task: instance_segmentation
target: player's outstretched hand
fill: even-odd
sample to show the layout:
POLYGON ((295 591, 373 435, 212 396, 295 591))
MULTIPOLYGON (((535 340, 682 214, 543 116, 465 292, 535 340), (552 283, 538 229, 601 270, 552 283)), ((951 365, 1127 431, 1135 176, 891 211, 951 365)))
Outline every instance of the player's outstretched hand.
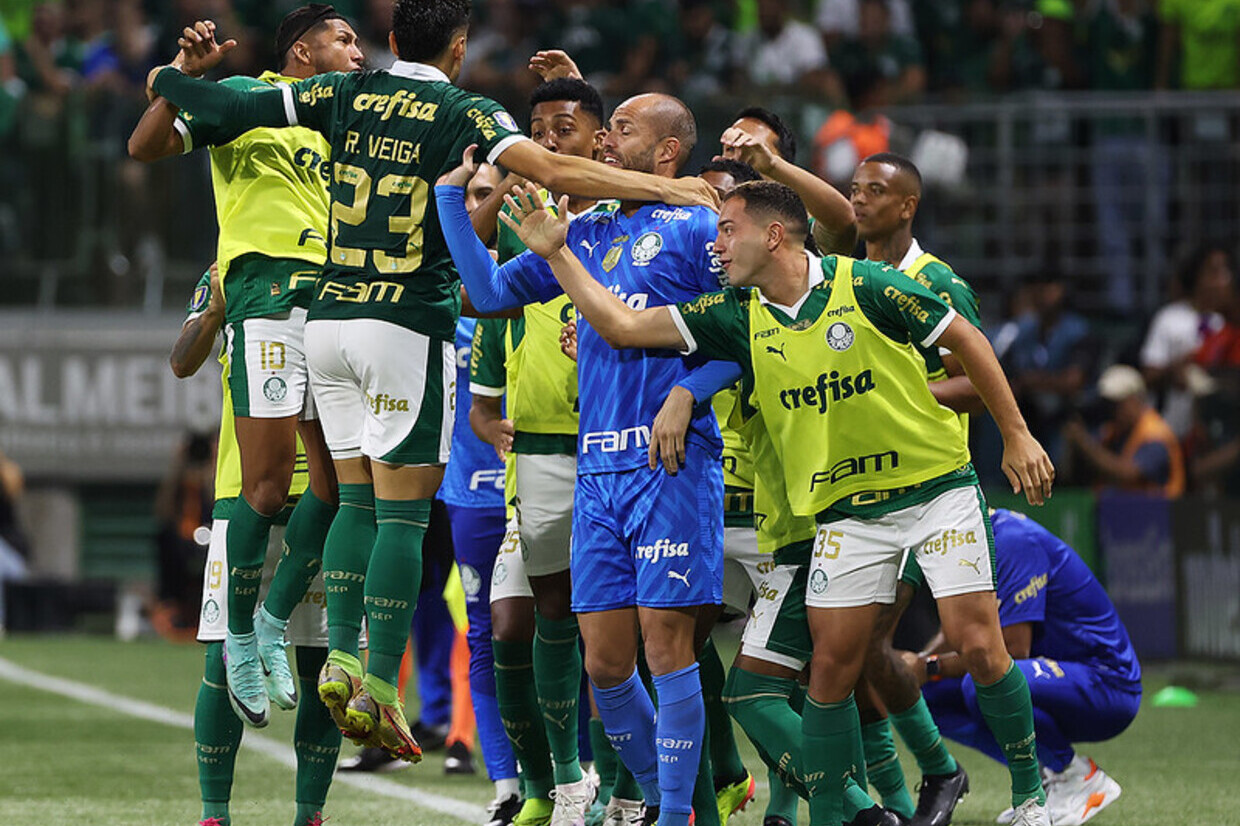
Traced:
POLYGON ((516 233, 526 247, 543 258, 550 258, 564 246, 569 224, 568 195, 560 197, 554 214, 545 207, 537 186, 530 182, 524 186, 515 188, 503 198, 511 214, 501 212, 498 218, 516 233))
POLYGON ((562 326, 559 340, 561 351, 569 358, 575 362, 577 361, 577 328, 575 319, 571 319, 562 326))
POLYGON ((530 59, 528 68, 541 76, 544 82, 562 78, 570 78, 583 79, 583 75, 571 57, 565 52, 561 50, 543 50, 535 53, 530 59))
POLYGON ((767 145, 742 129, 730 126, 721 136, 722 158, 743 162, 762 174, 768 174, 775 162, 775 156, 767 145))
POLYGON ((695 402, 692 393, 683 387, 675 386, 670 392, 656 416, 652 425, 648 455, 649 468, 656 469, 661 456, 664 468, 669 475, 675 475, 685 461, 685 437, 691 420, 695 402))
POLYGON ((718 211, 721 205, 720 197, 717 191, 705 180, 696 176, 688 176, 667 181, 667 190, 664 202, 670 205, 679 206, 705 206, 718 211))
POLYGON ((435 184, 440 185, 466 187, 477 171, 478 165, 474 158, 477 144, 471 144, 463 151, 462 163, 457 167, 440 176, 435 184))
POLYGON ((1041 505, 1050 497, 1055 475, 1055 470, 1049 456, 1033 436, 1027 430, 1005 441, 1005 446, 1002 461, 1002 469, 1011 484, 1014 493, 1024 492, 1027 500, 1032 505, 1041 505))
POLYGON ((185 27, 178 43, 181 49, 180 56, 180 68, 185 74, 196 77, 201 76, 219 64, 227 53, 237 46, 237 41, 230 39, 221 44, 215 40, 216 24, 209 20, 200 20, 190 27, 185 27))

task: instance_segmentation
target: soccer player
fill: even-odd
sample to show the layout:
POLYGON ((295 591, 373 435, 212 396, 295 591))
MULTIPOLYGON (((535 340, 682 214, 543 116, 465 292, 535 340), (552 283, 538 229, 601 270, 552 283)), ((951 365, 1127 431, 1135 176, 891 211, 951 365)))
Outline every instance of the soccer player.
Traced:
MULTIPOLYGON (((865 675, 888 714, 868 703, 861 704, 862 730, 869 780, 882 795, 885 805, 911 820, 912 826, 941 826, 949 822, 956 804, 968 789, 968 775, 945 747, 915 680, 889 644, 904 608, 898 603, 881 606, 866 660, 865 675), (888 719, 914 753, 923 776, 915 811, 907 790, 888 719)), ((971 286, 940 259, 924 251, 913 236, 912 226, 922 194, 921 173, 911 161, 895 153, 881 153, 866 158, 855 170, 849 194, 857 221, 858 236, 865 243, 866 257, 898 269, 944 301, 975 327, 981 328, 977 297, 971 286)), ((932 394, 941 404, 959 413, 960 426, 967 440, 968 412, 982 412, 981 400, 956 358, 937 347, 917 346, 925 364, 932 394)))
MULTIPOLYGON (((571 559, 574 608, 586 647, 586 666, 606 733, 644 791, 649 819, 658 807, 660 824, 687 824, 703 736, 703 710, 695 647, 695 626, 700 607, 718 605, 721 598, 722 481, 718 427, 708 406, 700 406, 690 426, 684 469, 674 476, 649 467, 650 424, 663 397, 694 363, 674 356, 615 351, 584 324, 578 331, 578 371, 581 413, 571 559), (636 671, 638 625, 660 703, 657 726, 651 699, 636 671)), ((716 288, 720 280, 709 250, 714 210, 639 204, 629 200, 616 209, 601 206, 571 222, 571 244, 583 251, 594 274, 634 307, 668 303, 716 288)), ((460 186, 471 172, 469 158, 441 181, 436 194, 448 242, 474 304, 485 311, 546 300, 562 292, 542 259, 527 252, 497 268, 465 219, 460 186)), ((681 101, 667 95, 638 95, 615 108, 602 147, 604 163, 672 177, 682 167, 696 140, 696 121, 681 101)), ((567 196, 557 203, 557 219, 568 225, 567 196)))
MULTIPOLYGON (((1126 630, 1102 586, 1073 549, 1039 524, 1020 513, 998 510, 990 512, 994 533, 1000 623, 1008 651, 1025 674, 1032 696, 1039 759, 1044 769, 1048 809, 1054 826, 1079 826, 1119 798, 1122 788, 1088 757, 1075 752, 1072 743, 1111 740, 1127 728, 1138 713, 1142 691, 1140 666, 1126 630)), ((920 680, 932 713, 943 733, 1002 762, 1006 758, 980 715, 977 685, 941 633, 921 654, 903 653, 920 680)), ((910 559, 901 576, 896 605, 906 606, 923 580, 916 559, 910 559)), ((1009 809, 998 820, 1009 823, 1014 813, 1009 809)))
POLYGON ((675 349, 733 359, 752 375, 753 395, 782 461, 789 501, 796 515, 814 515, 819 522, 806 598, 814 649, 803 726, 805 766, 823 771, 835 804, 826 822, 839 823, 843 784, 860 756, 860 726, 851 690, 858 680, 879 604, 893 601, 899 561, 909 548, 916 553, 936 595, 945 630, 959 644, 978 689, 979 706, 1008 759, 1016 824, 1047 824, 1047 812, 1035 755, 1032 710, 1027 682, 1004 648, 995 606, 989 526, 965 442, 954 415, 937 403, 926 385, 924 363, 911 344, 944 345, 956 354, 1005 436, 1004 470, 1015 491, 1023 490, 1031 504, 1041 504, 1050 491, 1054 471, 1045 453, 1029 433, 991 349, 980 332, 929 291, 890 268, 837 256, 814 259, 803 249, 809 218, 790 187, 759 181, 737 187, 724 202, 715 248, 733 287, 677 306, 634 310, 600 285, 565 245, 565 224, 536 208, 526 192, 516 204, 524 242, 547 261, 585 321, 613 346, 675 349))
MULTIPOLYGON (((229 696, 238 715, 250 725, 266 725, 270 699, 286 710, 297 705, 296 687, 284 651, 284 629, 291 612, 320 566, 323 544, 336 510, 336 482, 310 393, 304 345, 304 326, 312 291, 326 252, 330 147, 320 136, 305 129, 287 132, 222 127, 179 110, 164 98, 155 98, 130 137, 130 153, 145 161, 209 146, 219 226, 218 262, 222 287, 228 294, 224 326, 231 365, 230 378, 242 472, 242 490, 228 522, 229 630, 225 641, 229 696), (298 434, 306 447, 311 477, 310 492, 301 497, 292 519, 290 553, 255 618, 259 582, 270 528, 288 498, 298 434)), ((258 78, 234 77, 224 82, 236 90, 271 89, 322 72, 359 70, 363 60, 352 28, 330 5, 310 4, 287 14, 276 31, 277 72, 266 72, 258 78)), ((213 59, 203 44, 214 39, 214 26, 203 21, 185 31, 175 64, 193 75, 205 72, 213 59)))
POLYGON ((486 769, 496 791, 489 813, 504 826, 521 810, 516 758, 506 735, 498 704, 490 609, 492 570, 505 533, 504 464, 490 447, 475 436, 468 424, 472 399, 469 378, 472 344, 477 320, 462 318, 458 323, 457 337, 456 422, 453 433, 453 448, 439 496, 448 506, 454 546, 469 618, 470 686, 486 769))
POLYGON ((493 101, 454 87, 465 53, 470 7, 468 0, 396 0, 389 42, 398 59, 390 70, 354 74, 332 73, 268 90, 241 91, 191 78, 170 66, 151 70, 156 92, 226 128, 305 125, 328 138, 333 162, 331 247, 306 325, 308 362, 327 440, 341 486, 341 509, 326 542, 324 566, 330 586, 331 651, 319 691, 347 735, 375 741, 409 761, 421 756, 398 701, 396 680, 417 592, 420 550, 431 499, 440 484, 450 442, 452 345, 460 304, 458 278, 441 235, 437 205, 429 198, 430 182, 455 165, 464 146, 479 145, 486 159, 562 192, 713 204, 714 194, 703 182, 637 174, 549 152, 521 135, 513 118, 493 101), (355 642, 364 608, 371 645, 364 680, 355 642), (377 528, 373 543, 366 542, 371 507, 377 528))
MULTIPOLYGON (((205 670, 195 706, 194 728, 202 811, 200 826, 229 826, 229 804, 236 757, 244 727, 231 708, 225 683, 223 655, 229 608, 225 540, 228 523, 242 490, 240 453, 235 435, 232 396, 229 383, 230 355, 226 346, 219 351, 223 399, 216 473, 212 531, 205 570, 198 639, 206 644, 205 670)), ((295 826, 319 826, 342 737, 314 691, 300 692, 294 738, 297 761, 295 826)), ((195 288, 185 321, 170 358, 173 371, 181 379, 195 374, 209 355, 225 317, 225 298, 214 263, 195 288)), ((312 687, 326 656, 326 621, 322 578, 316 575, 305 598, 293 610, 287 633, 296 650, 298 679, 312 687)), ((287 512, 277 519, 265 551, 264 586, 270 581, 277 561, 294 540, 296 525, 290 520, 285 531, 287 512)), ((300 454, 292 481, 291 496, 304 495, 309 486, 304 454, 300 454)))
MULTIPOLYGON (((568 826, 583 817, 596 792, 582 772, 578 755, 578 699, 582 680, 578 624, 571 610, 570 545, 578 421, 576 365, 559 351, 558 338, 562 325, 572 317, 571 303, 562 295, 547 302, 526 306, 518 319, 485 319, 479 323, 471 372, 474 410, 471 419, 494 445, 499 442, 497 430, 510 438, 514 463, 515 505, 525 573, 535 602, 532 618, 522 610, 496 621, 495 652, 502 676, 497 684, 505 710, 528 717, 535 707, 518 699, 530 690, 537 699, 537 716, 532 720, 507 719, 514 734, 537 724, 545 729, 545 739, 524 737, 519 749, 526 776, 527 799, 522 818, 533 818, 541 800, 551 805, 549 778, 555 783, 553 826, 568 826), (546 756, 530 753, 545 743, 550 748, 553 779, 542 776, 546 756), (507 404, 507 417, 500 408, 503 397, 507 404)), ((596 89, 581 79, 561 78, 540 84, 530 95, 530 136, 535 142, 558 154, 593 159, 603 139, 603 102, 596 89)), ((525 250, 513 231, 499 224, 496 243, 497 259, 502 264, 525 250)), ((576 216, 594 207, 592 199, 570 198, 567 209, 576 216)), ((507 599, 494 602, 493 611, 502 614, 522 603, 507 599)), ((491 227, 480 228, 479 211, 470 211, 474 225, 486 237, 491 227)), ((491 226, 503 193, 492 199, 491 226)))
MULTIPOLYGON (((452 452, 438 496, 448 505, 455 553, 465 594, 470 655, 469 681, 478 731, 487 772, 495 787, 495 797, 487 809, 493 826, 507 826, 522 809, 516 757, 507 738, 498 705, 490 607, 493 567, 507 530, 504 493, 505 466, 490 447, 475 436, 468 423, 472 404, 470 373, 476 320, 463 318, 458 322, 456 342, 456 402, 452 452)), ((466 207, 471 212, 488 199, 500 183, 499 171, 490 165, 481 165, 467 188, 466 207)))
MULTIPOLYGON (((696 372, 672 390, 657 420, 651 439, 660 443, 665 462, 679 450, 676 442, 665 446, 662 434, 683 435, 689 419, 688 410, 676 411, 676 404, 686 404, 679 391, 686 389, 693 398, 712 398, 723 434, 725 478, 730 486, 725 503, 725 604, 747 614, 752 596, 764 607, 768 622, 747 624, 745 642, 725 682, 720 663, 717 677, 719 699, 728 704, 769 768, 769 796, 764 818, 765 826, 790 826, 796 821, 797 793, 809 798, 812 818, 823 799, 813 797, 798 774, 800 712, 805 694, 797 680, 811 657, 804 611, 790 617, 777 609, 792 593, 802 595, 814 530, 813 519, 791 517, 783 491, 782 474, 758 412, 749 407, 740 384, 725 388, 705 385, 696 372), (775 631, 770 624, 776 617, 795 626, 799 615, 799 629, 775 631), (727 502, 749 501, 750 513, 728 511, 727 502), (785 642, 781 654, 768 647, 772 635, 785 642), (800 592, 788 586, 800 583, 800 592)), ((741 161, 718 157, 701 172, 723 196, 741 182, 762 179, 754 169, 741 161)), ((853 783, 846 790, 845 814, 853 824, 884 817, 870 798, 853 783)), ((795 156, 795 138, 775 115, 759 109, 772 123, 763 141, 770 152, 795 156)), ((737 785, 719 784, 719 812, 723 821, 746 801, 737 785)), ((730 721, 726 730, 712 724, 711 753, 717 771, 728 762, 715 746, 730 733, 730 721)), ((703 653, 704 694, 712 673, 703 653)), ((707 701, 707 720, 713 723, 713 705, 707 701)))

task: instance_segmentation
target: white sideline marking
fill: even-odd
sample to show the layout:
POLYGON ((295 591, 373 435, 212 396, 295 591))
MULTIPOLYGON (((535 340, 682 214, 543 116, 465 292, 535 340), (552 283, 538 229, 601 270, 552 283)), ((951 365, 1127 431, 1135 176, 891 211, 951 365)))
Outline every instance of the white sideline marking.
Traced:
MULTIPOLYGON (((169 726, 193 730, 192 715, 108 692, 90 685, 51 676, 25 668, 0 657, 0 678, 22 685, 51 692, 83 703, 169 726)), ((417 788, 409 787, 374 775, 345 773, 336 775, 333 782, 346 784, 364 791, 411 802, 422 808, 457 818, 470 823, 482 822, 486 813, 483 807, 417 788)), ((269 737, 246 730, 241 746, 260 753, 292 769, 296 769, 296 755, 293 748, 269 737)))

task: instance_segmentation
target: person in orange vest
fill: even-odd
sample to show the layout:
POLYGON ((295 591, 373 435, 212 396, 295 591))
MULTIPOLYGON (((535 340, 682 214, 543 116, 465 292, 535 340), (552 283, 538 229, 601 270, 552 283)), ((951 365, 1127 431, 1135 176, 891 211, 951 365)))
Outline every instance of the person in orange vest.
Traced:
POLYGON ((1097 438, 1078 420, 1065 425, 1064 436, 1107 485, 1126 491, 1142 492, 1176 498, 1185 491, 1185 471, 1182 450, 1172 430, 1149 402, 1145 382, 1137 368, 1122 364, 1109 366, 1101 375, 1097 384, 1099 396, 1113 405, 1113 413, 1097 438))

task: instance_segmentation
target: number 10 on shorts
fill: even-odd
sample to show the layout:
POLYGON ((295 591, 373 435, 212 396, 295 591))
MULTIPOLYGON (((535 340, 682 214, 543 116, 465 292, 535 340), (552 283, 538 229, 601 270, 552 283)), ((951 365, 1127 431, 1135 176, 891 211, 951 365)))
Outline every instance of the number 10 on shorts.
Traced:
POLYGON ((283 370, 286 363, 286 347, 284 342, 278 341, 260 341, 260 370, 283 370))

